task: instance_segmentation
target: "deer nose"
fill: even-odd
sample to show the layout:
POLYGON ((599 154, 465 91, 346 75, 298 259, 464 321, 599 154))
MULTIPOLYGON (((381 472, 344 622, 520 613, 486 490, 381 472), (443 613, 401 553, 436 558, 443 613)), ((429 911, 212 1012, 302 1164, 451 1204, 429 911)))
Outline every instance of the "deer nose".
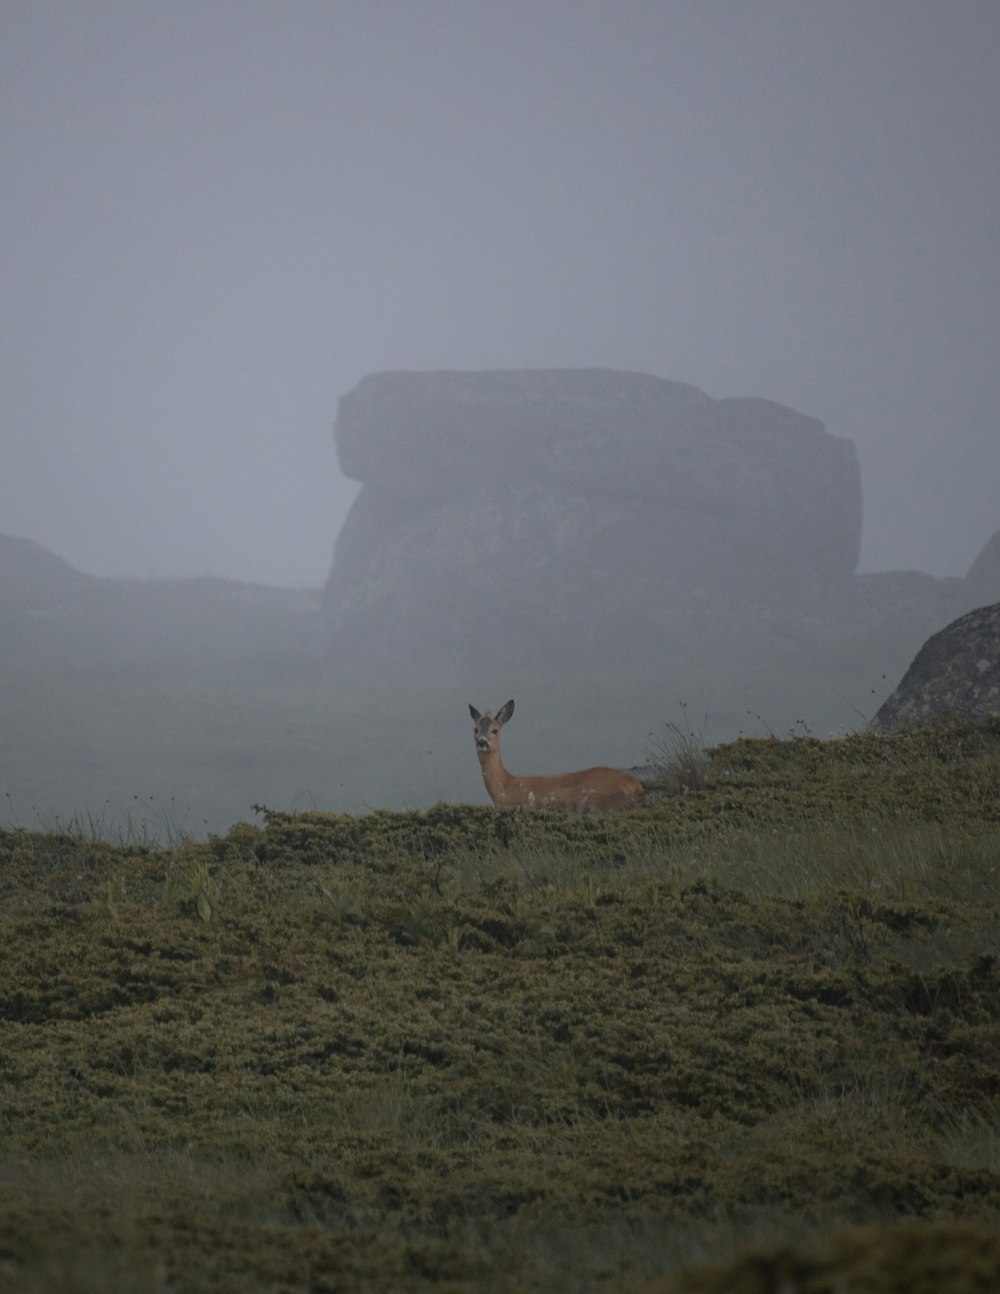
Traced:
POLYGON ((486 751, 488 748, 488 742, 486 738, 482 737, 477 737, 477 749, 480 751, 486 751))

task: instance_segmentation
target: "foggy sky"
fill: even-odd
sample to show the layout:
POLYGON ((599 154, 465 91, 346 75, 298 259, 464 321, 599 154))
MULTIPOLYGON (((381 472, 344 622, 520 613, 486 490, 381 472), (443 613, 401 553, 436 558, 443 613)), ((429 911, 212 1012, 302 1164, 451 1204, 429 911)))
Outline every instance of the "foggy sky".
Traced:
POLYGON ((357 487, 338 474, 331 429, 338 398, 368 372, 385 369, 599 366, 639 370, 699 386, 713 396, 767 396, 819 418, 858 445, 866 500, 862 567, 961 575, 1000 522, 1000 146, 1000 4, 987 0, 303 0, 290 5, 251 0, 0 0, 0 531, 31 537, 95 574, 223 575, 278 584, 317 585, 327 577, 334 538, 357 487))

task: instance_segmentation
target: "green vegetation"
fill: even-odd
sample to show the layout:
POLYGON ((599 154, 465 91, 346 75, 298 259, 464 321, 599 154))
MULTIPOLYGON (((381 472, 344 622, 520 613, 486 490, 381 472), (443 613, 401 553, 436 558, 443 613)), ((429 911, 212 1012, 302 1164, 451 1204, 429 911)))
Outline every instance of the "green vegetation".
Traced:
POLYGON ((438 1290, 731 1292, 996 1290, 1000 1263, 1000 724, 982 730, 952 724, 890 738, 741 740, 685 757, 640 811, 624 817, 531 814, 457 805, 355 816, 270 811, 205 841, 102 840, 96 830, 0 832, 0 1285, 9 1292, 438 1290))

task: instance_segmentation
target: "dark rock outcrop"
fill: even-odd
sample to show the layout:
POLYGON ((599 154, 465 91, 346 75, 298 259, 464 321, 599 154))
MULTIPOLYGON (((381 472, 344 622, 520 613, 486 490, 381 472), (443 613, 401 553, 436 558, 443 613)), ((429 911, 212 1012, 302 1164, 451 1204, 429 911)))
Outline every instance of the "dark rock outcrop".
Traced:
POLYGON ((851 580, 858 560, 861 520, 860 474, 852 444, 827 433, 818 421, 766 400, 714 400, 695 388, 640 374, 596 369, 473 373, 383 373, 366 378, 340 401, 335 433, 343 471, 365 485, 339 538, 326 596, 327 650, 339 663, 378 671, 436 673, 491 667, 606 669, 662 663, 665 639, 683 638, 682 652, 691 650, 692 629, 786 609, 810 611, 851 580))
POLYGON ((946 718, 969 719, 980 722, 1000 715, 1000 602, 967 613, 930 638, 920 650, 900 683, 876 714, 871 726, 875 731, 890 732, 946 718))

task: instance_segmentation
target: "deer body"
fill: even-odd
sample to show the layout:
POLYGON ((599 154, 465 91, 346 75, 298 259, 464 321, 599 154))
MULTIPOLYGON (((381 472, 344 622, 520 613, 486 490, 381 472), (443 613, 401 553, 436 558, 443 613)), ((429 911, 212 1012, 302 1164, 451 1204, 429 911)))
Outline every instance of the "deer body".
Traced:
POLYGON ((496 715, 482 714, 470 704, 469 709, 474 721, 476 746, 485 787, 494 803, 501 807, 523 807, 566 806, 582 809, 592 807, 609 811, 623 811, 637 805, 643 788, 638 779, 613 768, 601 766, 562 775, 525 777, 509 773, 502 763, 499 739, 500 729, 513 713, 514 702, 510 699, 496 715))

